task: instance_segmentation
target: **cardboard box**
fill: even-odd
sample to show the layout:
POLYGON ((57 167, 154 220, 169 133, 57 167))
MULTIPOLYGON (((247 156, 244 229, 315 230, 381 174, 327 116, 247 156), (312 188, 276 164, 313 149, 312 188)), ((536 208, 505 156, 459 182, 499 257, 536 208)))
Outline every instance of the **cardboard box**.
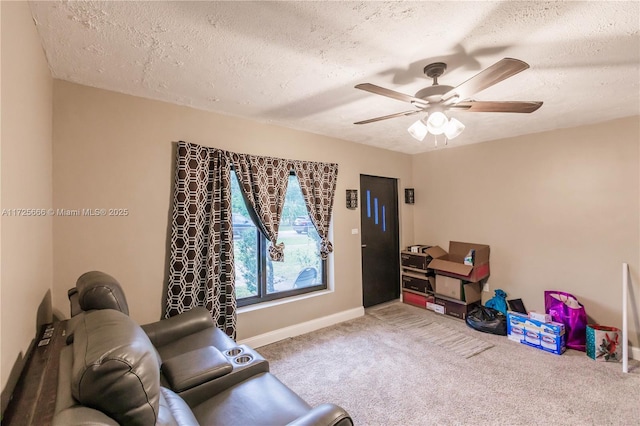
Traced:
POLYGON ((566 351, 566 345, 565 338, 566 340, 565 334, 560 335, 541 332, 540 335, 540 344, 543 350, 546 350, 553 353, 560 354, 566 351))
POLYGON ((490 272, 489 263, 490 248, 488 245, 460 242, 450 241, 448 254, 434 259, 430 263, 429 268, 435 269, 437 274, 449 276, 471 282, 477 282, 489 276, 490 272), (464 265, 464 259, 471 249, 475 249, 475 254, 474 265, 464 265))
POLYGON ((408 289, 416 291, 423 293, 433 292, 433 286, 432 282, 433 278, 429 277, 424 274, 412 273, 411 272, 403 271, 402 276, 402 285, 403 289, 408 289))
POLYGON ((552 320, 551 315, 545 313, 541 313, 533 312, 534 311, 528 313, 529 318, 543 322, 551 322, 552 320))
POLYGON ((437 305, 443 306, 438 310, 433 310, 439 313, 443 313, 443 314, 464 320, 469 312, 479 303, 478 301, 469 303, 462 302, 462 301, 453 299, 436 296, 434 302, 437 305))
POLYGON ((407 251, 401 251, 401 264, 402 266, 426 271, 433 259, 448 255, 447 252, 438 246, 423 246, 422 252, 418 253, 407 251))
POLYGON ((508 327, 508 339, 521 343, 525 338, 525 332, 524 327, 520 326, 514 325, 509 328, 509 324, 508 327))
POLYGON ((543 332, 553 334, 565 334, 565 328, 564 324, 556 322, 545 322, 529 318, 527 314, 524 314, 512 311, 508 311, 508 326, 511 324, 515 325, 528 327, 530 329, 536 328, 543 332))
POLYGON ((561 354, 565 352, 566 348, 566 337, 564 324, 553 322, 545 322, 533 319, 524 314, 508 311, 507 316, 507 336, 511 340, 555 354, 561 354))
POLYGON ((435 284, 436 282, 435 290, 436 294, 442 295, 448 297, 469 303, 481 300, 481 287, 479 282, 471 283, 459 279, 437 274, 435 278, 435 284))
POLYGON ((402 291, 402 298, 403 302, 409 304, 420 307, 426 309, 428 303, 432 303, 434 299, 434 296, 422 295, 418 294, 407 291, 402 291))

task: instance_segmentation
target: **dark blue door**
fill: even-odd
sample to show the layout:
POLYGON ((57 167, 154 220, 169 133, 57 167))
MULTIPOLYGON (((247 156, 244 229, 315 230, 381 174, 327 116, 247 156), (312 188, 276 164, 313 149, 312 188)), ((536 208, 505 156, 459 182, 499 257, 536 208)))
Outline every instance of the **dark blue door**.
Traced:
POLYGON ((363 306, 367 307, 400 298, 399 238, 397 179, 364 175, 360 175, 361 203, 362 282, 363 292, 363 306))

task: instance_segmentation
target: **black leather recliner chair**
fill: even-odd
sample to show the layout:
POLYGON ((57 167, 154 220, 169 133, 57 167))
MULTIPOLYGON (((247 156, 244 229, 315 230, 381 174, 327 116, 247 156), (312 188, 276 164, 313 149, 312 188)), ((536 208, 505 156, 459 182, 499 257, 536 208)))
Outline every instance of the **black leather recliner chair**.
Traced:
POLYGON ((111 309, 104 309, 85 313, 76 320, 73 342, 61 351, 58 388, 53 426, 82 425, 190 425, 242 425, 328 425, 345 426, 353 424, 347 412, 332 404, 325 404, 312 408, 296 394, 268 372, 260 373, 217 393, 213 393, 198 404, 189 404, 173 391, 160 383, 160 361, 149 338, 142 328, 122 312, 111 309))
MULTIPOLYGON (((294 410, 298 418, 302 411, 309 411, 300 424, 335 425, 352 425, 351 418, 343 409, 331 404, 324 404, 313 410, 295 394, 269 373, 269 363, 256 351, 245 345, 238 345, 221 330, 216 327, 208 311, 204 308, 198 307, 179 315, 139 327, 152 344, 159 367, 159 379, 164 393, 171 391, 203 418, 215 413, 214 417, 220 415, 220 401, 224 401, 225 413, 233 419, 251 420, 233 412, 247 410, 252 404, 262 406, 265 399, 261 392, 267 392, 278 398, 304 408, 304 410, 294 410)), ((84 273, 77 281, 76 286, 68 291, 72 315, 66 331, 74 336, 74 343, 79 329, 86 326, 86 319, 96 311, 119 311, 125 318, 129 312, 125 295, 118 281, 108 274, 98 271, 84 273)), ((286 424, 293 413, 285 409, 282 416, 277 412, 283 408, 275 404, 273 413, 264 406, 259 411, 263 411, 253 424, 286 424)), ((243 424, 235 422, 206 422, 203 424, 243 424)), ((253 410, 249 410, 248 416, 254 416, 253 410)))
MULTIPOLYGON (((177 393, 190 404, 200 403, 211 395, 227 388, 257 374, 270 371, 268 362, 258 353, 246 345, 239 345, 216 326, 207 310, 202 307, 196 307, 182 314, 142 326, 155 348, 161 361, 161 380, 164 385, 177 393), (245 354, 244 363, 233 362, 231 371, 224 374, 220 372, 204 374, 203 368, 215 369, 217 364, 211 360, 224 360, 229 356, 238 357, 245 354), (186 366, 195 366, 190 369, 186 366)), ((118 281, 110 275, 99 271, 92 271, 79 276, 76 286, 68 291, 72 315, 67 328, 68 334, 72 334, 77 320, 90 311, 108 309, 117 310, 127 315, 129 314, 128 304, 123 290, 118 281)))

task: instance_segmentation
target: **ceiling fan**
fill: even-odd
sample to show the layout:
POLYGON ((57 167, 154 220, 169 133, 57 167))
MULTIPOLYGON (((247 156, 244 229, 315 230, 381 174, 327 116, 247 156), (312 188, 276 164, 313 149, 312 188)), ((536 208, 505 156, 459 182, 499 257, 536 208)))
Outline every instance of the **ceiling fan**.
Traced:
POLYGON ((459 85, 455 87, 438 84, 438 78, 442 76, 447 67, 445 63, 439 62, 429 64, 424 69, 424 74, 433 80, 433 85, 420 90, 413 96, 408 95, 388 89, 369 83, 357 84, 355 88, 409 103, 413 105, 416 109, 356 122, 355 124, 366 124, 387 119, 423 113, 427 114, 408 128, 408 132, 416 139, 423 140, 429 132, 434 135, 445 134, 447 140, 455 138, 464 130, 465 126, 459 121, 454 118, 447 118, 444 111, 527 113, 535 112, 544 103, 537 101, 475 101, 470 98, 477 93, 510 77, 529 68, 528 64, 520 60, 511 58, 504 58, 459 85))

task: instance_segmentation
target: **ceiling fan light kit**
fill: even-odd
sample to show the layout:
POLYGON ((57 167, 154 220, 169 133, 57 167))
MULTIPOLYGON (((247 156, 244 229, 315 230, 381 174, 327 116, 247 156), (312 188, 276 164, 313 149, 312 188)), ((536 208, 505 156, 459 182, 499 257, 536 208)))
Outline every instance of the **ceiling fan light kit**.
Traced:
POLYGON ((455 118, 447 118, 444 113, 437 111, 413 123, 408 129, 410 135, 419 141, 423 141, 427 134, 431 133, 435 136, 442 134, 446 136, 447 140, 451 140, 460 135, 465 128, 465 125, 455 118), (425 124, 425 119, 427 119, 425 124))
POLYGON ((414 123, 407 129, 410 135, 419 141, 424 140, 428 132, 427 125, 420 119, 414 123))
POLYGON ((444 129, 448 122, 448 120, 444 113, 437 111, 428 116, 427 123, 427 128, 430 133, 437 135, 444 133, 444 129))
POLYGON ((465 125, 455 118, 452 117, 449 121, 445 129, 444 133, 448 140, 451 140, 460 135, 465 128, 465 125))
POLYGON ((425 75, 433 80, 433 84, 419 91, 413 96, 408 95, 368 83, 358 84, 355 88, 391 98, 412 104, 416 110, 407 111, 357 122, 353 124, 365 124, 397 117, 426 113, 424 117, 412 124, 408 129, 410 135, 420 141, 424 140, 427 134, 431 132, 434 136, 445 134, 445 142, 459 136, 466 126, 455 118, 448 118, 444 112, 450 110, 469 112, 477 112, 530 113, 536 111, 544 103, 540 101, 476 101, 469 99, 475 94, 529 68, 528 64, 520 60, 511 58, 504 58, 456 87, 438 84, 438 78, 443 74, 447 67, 445 63, 438 62, 427 65, 423 70, 425 75))

